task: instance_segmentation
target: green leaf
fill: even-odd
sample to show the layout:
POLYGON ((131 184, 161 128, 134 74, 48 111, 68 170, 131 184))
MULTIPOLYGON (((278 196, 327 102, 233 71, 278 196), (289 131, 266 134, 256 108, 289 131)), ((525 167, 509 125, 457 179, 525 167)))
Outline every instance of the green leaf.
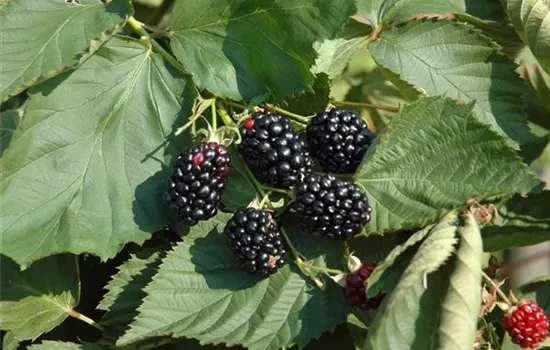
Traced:
POLYGON ((442 301, 446 287, 447 274, 445 268, 434 273, 451 255, 455 248, 458 220, 456 212, 451 212, 438 223, 420 246, 392 293, 388 295, 380 308, 370 329, 364 348, 365 350, 392 349, 435 349, 437 329, 439 322, 442 301), (427 281, 425 287, 423 281, 427 281))
POLYGON ((222 202, 228 211, 235 211, 244 207, 247 207, 250 202, 256 197, 256 192, 254 186, 247 175, 245 168, 245 165, 241 157, 239 156, 235 147, 230 147, 229 150, 231 158, 231 173, 227 183, 226 188, 222 194, 222 202))
POLYGON ((0 101, 3 101, 31 86, 77 64, 81 58, 87 51, 91 41, 97 39, 103 41, 108 37, 104 35, 106 31, 113 32, 117 30, 124 24, 126 17, 132 14, 132 7, 128 0, 112 1, 108 6, 96 0, 79 0, 77 5, 64 0, 12 0, 0 9, 0 50, 2 54, 2 64, 0 68, 0 101))
POLYGON ((79 344, 70 342, 54 341, 49 340, 45 340, 38 344, 33 344, 29 346, 28 350, 107 350, 108 348, 98 344, 88 343, 79 344))
POLYGON ((76 257, 72 255, 56 255, 39 261, 25 271, 20 272, 18 265, 4 255, 0 255, 1 286, 0 303, 0 329, 10 331, 19 340, 35 339, 43 333, 51 330, 65 320, 72 309, 79 303, 80 284, 76 257))
POLYGON ((544 191, 534 194, 530 194, 526 197, 516 195, 499 208, 499 214, 492 225, 485 226, 482 231, 484 247, 485 251, 495 251, 513 247, 530 245, 546 241, 550 239, 550 209, 547 204, 550 203, 550 191, 544 191))
POLYGON ((367 292, 369 297, 373 297, 381 292, 391 290, 390 288, 384 288, 386 284, 386 278, 380 278, 385 275, 388 269, 392 268, 397 259, 406 251, 420 242, 425 239, 427 235, 431 232, 435 225, 431 225, 415 233, 404 243, 395 247, 387 256, 381 264, 380 263, 368 279, 368 288, 367 292))
POLYGON ((330 81, 327 74, 323 73, 320 73, 316 75, 312 88, 312 91, 303 93, 297 94, 282 101, 277 103, 278 105, 288 109, 295 113, 303 115, 312 115, 326 110, 329 103, 330 85, 330 81))
POLYGON ((426 97, 403 108, 369 150, 356 174, 356 180, 365 190, 373 211, 371 220, 365 229, 368 233, 393 231, 405 228, 422 227, 434 221, 442 214, 442 210, 455 208, 471 197, 501 196, 516 193, 526 193, 534 189, 540 182, 507 145, 507 140, 476 120, 472 113, 472 104, 458 104, 452 100, 439 97, 426 97))
POLYGON ((16 350, 19 348, 20 344, 20 340, 17 339, 12 332, 9 331, 4 334, 3 333, 2 344, 2 350, 16 350))
POLYGON ((474 112, 479 119, 500 133, 507 136, 520 143, 529 141, 532 137, 522 111, 522 96, 528 91, 515 72, 516 64, 497 55, 498 46, 467 24, 449 21, 417 20, 382 32, 378 40, 371 43, 369 49, 378 64, 399 75, 401 79, 430 95, 443 95, 468 102, 475 101, 474 112))
MULTIPOLYGON (((295 265, 286 266, 270 277, 262 280, 252 276, 236 265, 231 249, 227 246, 227 239, 221 232, 231 215, 219 214, 215 218, 197 225, 164 259, 158 273, 145 289, 147 296, 138 310, 139 314, 129 330, 117 343, 122 346, 147 338, 165 335, 196 338, 203 344, 224 342, 228 345, 240 344, 251 349, 276 349, 296 344, 302 346, 344 321, 349 310, 339 286, 328 282, 326 290, 322 291, 312 285, 298 272, 295 265)), ((314 258, 313 263, 320 265, 324 259, 318 252, 323 246, 312 251, 298 247, 307 256, 314 258)), ((296 236, 306 233, 293 232, 292 239, 298 243, 302 240, 296 236)), ((307 243, 312 246, 311 239, 307 243)))
POLYGON ((547 20, 550 15, 550 0, 506 0, 507 9, 512 23, 518 32, 523 38, 535 56, 547 72, 550 73, 550 22, 547 20))
POLYGON ((313 77, 310 69, 315 59, 315 52, 312 45, 315 41, 332 38, 337 34, 354 11, 353 1, 345 0, 326 1, 322 0, 271 0, 267 1, 253 0, 211 0, 205 1, 181 0, 176 2, 167 25, 170 30, 170 44, 175 55, 182 63, 186 70, 193 74, 196 84, 220 97, 227 97, 238 100, 250 100, 262 95, 269 94, 279 97, 312 89, 313 77))
POLYGON ((436 14, 459 13, 464 12, 463 4, 463 0, 357 0, 358 13, 368 19, 374 27, 379 27, 383 24, 395 24, 409 20, 414 16, 429 14, 436 14))
POLYGON ((371 28, 362 23, 357 22, 351 18, 341 33, 334 39, 328 39, 315 43, 314 48, 318 51, 318 56, 312 69, 313 73, 326 73, 331 80, 342 73, 348 64, 353 54, 359 49, 361 45, 365 43, 365 38, 371 33, 371 28))
POLYGON ((456 263, 450 277, 449 286, 442 307, 442 318, 439 330, 439 349, 444 350, 471 350, 476 337, 477 325, 481 300, 481 280, 483 249, 480 228, 472 215, 468 214, 464 219, 464 225, 458 228, 458 233, 460 237, 460 243, 456 255, 456 263))
POLYGON ((539 64, 523 64, 518 69, 518 71, 527 84, 531 92, 529 98, 531 99, 540 106, 550 111, 550 105, 547 103, 550 99, 550 76, 543 70, 539 64))
POLYGON ((6 150, 11 142, 12 136, 18 125, 23 115, 23 109, 13 109, 11 110, 7 110, 0 113, 0 156, 6 150))
POLYGON ((73 73, 61 75, 31 89, 23 120, 1 162, 4 177, 1 188, 3 206, 1 234, 3 243, 0 250, 24 268, 37 259, 60 252, 91 253, 105 259, 114 256, 127 241, 142 243, 154 231, 161 229, 166 223, 166 208, 162 198, 170 171, 165 164, 171 163, 168 151, 175 151, 174 138, 169 136, 174 128, 183 124, 183 120, 190 112, 196 94, 192 84, 165 65, 163 60, 138 41, 113 38, 73 73))
POLYGON ((105 288, 107 291, 97 308, 108 312, 101 318, 101 324, 106 326, 108 331, 107 337, 116 339, 124 334, 137 314, 137 310, 146 294, 143 290, 152 279, 161 263, 162 258, 166 255, 165 250, 170 247, 156 247, 142 250, 131 256, 128 260, 118 267, 118 271, 112 278, 105 288))

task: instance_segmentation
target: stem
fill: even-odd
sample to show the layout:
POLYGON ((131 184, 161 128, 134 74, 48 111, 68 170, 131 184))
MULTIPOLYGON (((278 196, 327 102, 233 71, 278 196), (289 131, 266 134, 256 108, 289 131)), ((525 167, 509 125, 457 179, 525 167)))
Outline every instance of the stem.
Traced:
POLYGON ((276 106, 269 104, 265 104, 267 108, 271 109, 285 115, 295 119, 296 120, 302 122, 300 123, 308 124, 309 120, 310 119, 306 117, 301 115, 296 114, 276 106))
POLYGON ((381 105, 366 103, 360 102, 340 101, 330 100, 329 102, 334 105, 337 106, 358 107, 362 107, 371 108, 389 111, 397 112, 401 109, 400 108, 399 106, 395 106, 381 105))
POLYGON ((234 127, 238 126, 235 123, 221 104, 217 104, 217 110, 219 115, 226 126, 234 127))
POLYGON ((105 332, 105 328, 96 322, 92 319, 72 309, 68 311, 68 315, 74 318, 82 321, 90 325, 95 328, 104 333, 105 332))
POLYGON ((328 268, 321 267, 317 266, 304 262, 304 264, 307 268, 318 271, 323 272, 329 275, 336 275, 343 274, 344 272, 339 270, 328 268))
POLYGON ((499 287, 484 271, 482 271, 482 275, 485 280, 496 290, 499 295, 508 305, 512 306, 513 304, 499 287))
POLYGON ((269 193, 266 193, 262 199, 259 205, 261 209, 262 207, 263 209, 264 204, 269 200, 269 193))
POLYGON ((268 191, 280 193, 292 198, 295 195, 291 192, 293 191, 281 189, 269 186, 270 185, 262 185, 263 189, 268 191))
POLYGON ((180 71, 186 75, 188 74, 178 61, 168 52, 156 41, 150 37, 148 32, 144 28, 141 22, 137 21, 133 16, 129 16, 127 23, 141 38, 139 39, 150 42, 155 51, 162 56, 169 63, 175 68, 180 71))
POLYGON ((226 103, 228 105, 239 108, 244 110, 245 108, 246 110, 246 106, 243 104, 242 104, 235 102, 227 100, 225 100, 224 103, 226 103))
POLYGON ((212 123, 212 130, 215 131, 216 131, 217 127, 217 120, 216 109, 216 105, 215 100, 214 100, 211 105, 212 123))

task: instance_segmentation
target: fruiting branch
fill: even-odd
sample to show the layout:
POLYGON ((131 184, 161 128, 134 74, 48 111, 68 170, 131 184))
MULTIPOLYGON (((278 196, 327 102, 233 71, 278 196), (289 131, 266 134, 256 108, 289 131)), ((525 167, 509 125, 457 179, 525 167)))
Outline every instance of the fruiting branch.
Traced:
POLYGON ((382 110, 397 112, 400 110, 400 106, 395 106, 381 105, 362 102, 340 101, 332 100, 328 101, 335 106, 354 107, 372 108, 382 110))
POLYGON ((304 124, 308 124, 309 122, 309 118, 295 113, 291 112, 279 107, 275 106, 271 104, 265 104, 266 107, 289 117, 299 122, 304 124))
POLYGON ((483 271, 482 270, 482 275, 486 282, 488 282, 496 291, 502 299, 503 300, 509 305, 512 306, 513 304, 505 294, 496 283, 493 279, 492 279, 483 271))

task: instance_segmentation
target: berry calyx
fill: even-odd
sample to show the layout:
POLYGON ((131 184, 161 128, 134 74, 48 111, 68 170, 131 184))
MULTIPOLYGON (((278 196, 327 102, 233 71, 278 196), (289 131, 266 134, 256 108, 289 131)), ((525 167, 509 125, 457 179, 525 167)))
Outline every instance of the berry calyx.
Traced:
POLYGON ((355 111, 346 111, 335 108, 330 111, 319 113, 312 119, 306 130, 307 140, 310 151, 313 157, 317 158, 324 170, 333 173, 354 173, 364 156, 366 151, 374 139, 374 135, 370 131, 366 122, 359 117, 355 111))
POLYGON ((191 226, 196 224, 201 220, 207 220, 217 214, 219 201, 226 184, 227 178, 230 172, 230 156, 224 146, 214 142, 201 142, 187 148, 177 156, 173 168, 173 172, 169 182, 169 188, 165 195, 165 200, 169 205, 172 213, 179 219, 191 226))
POLYGON ((369 205, 366 195, 361 192, 358 186, 350 182, 339 179, 329 174, 322 175, 308 175, 297 187, 297 211, 299 215, 301 226, 312 233, 325 236, 334 239, 346 239, 358 234, 366 223, 370 221, 372 209, 369 205))
POLYGON ((292 130, 289 120, 279 115, 267 111, 255 113, 246 121, 240 130, 242 141, 237 148, 245 161, 259 181, 270 185, 274 187, 287 188, 296 184, 301 177, 311 172, 313 162, 307 150, 305 142, 292 130))
POLYGON ((380 305, 384 297, 384 294, 379 294, 375 297, 371 298, 367 298, 366 294, 366 290, 368 286, 367 280, 374 271, 377 265, 373 263, 365 263, 357 270, 347 275, 345 281, 345 295, 348 302, 351 305, 365 311, 373 309, 377 309, 380 305))
POLYGON ((517 306, 514 306, 508 310, 504 318, 504 327, 510 336, 513 343, 520 345, 523 348, 530 348, 534 349, 548 337, 549 320, 546 313, 535 301, 521 300, 517 306))
POLYGON ((229 243, 237 260, 239 265, 251 273, 264 277, 274 273, 285 264, 284 255, 286 252, 283 246, 281 233, 276 224, 272 219, 269 212, 253 208, 246 208, 236 212, 226 225, 224 229, 224 234, 230 239, 229 243))

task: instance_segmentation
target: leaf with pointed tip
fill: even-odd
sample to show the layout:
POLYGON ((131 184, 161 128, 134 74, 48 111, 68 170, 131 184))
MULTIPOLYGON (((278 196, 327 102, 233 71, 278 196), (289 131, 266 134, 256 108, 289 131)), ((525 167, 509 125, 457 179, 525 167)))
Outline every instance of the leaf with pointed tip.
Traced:
POLYGON ((22 91, 26 88, 50 77, 65 69, 75 66, 88 48, 91 41, 97 39, 105 40, 108 36, 100 37, 107 31, 112 32, 118 29, 125 23, 126 17, 134 13, 128 0, 113 1, 106 5, 96 0, 80 0, 77 4, 62 0, 12 0, 0 9, 0 50, 2 54, 2 63, 0 67, 0 102, 22 91))
POLYGON ((1 285, 0 302, 0 329, 11 331, 16 338, 20 340, 35 339, 43 333, 49 331, 60 324, 68 317, 68 313, 78 304, 80 291, 80 284, 76 257, 72 255, 56 255, 38 261, 25 271, 21 272, 18 265, 4 255, 0 254, 1 285))
POLYGON ((220 97, 227 97, 238 100, 250 100, 265 94, 281 97, 295 93, 310 90, 313 82, 313 74, 309 71, 315 60, 314 41, 332 38, 338 33, 355 9, 353 1, 345 0, 271 0, 267 1, 253 0, 210 0, 197 2, 193 0, 181 0, 176 2, 167 24, 170 29, 170 45, 175 55, 182 63, 186 70, 193 74, 196 84, 220 97))
POLYGON ((369 49, 378 64, 398 75, 403 80, 430 95, 441 95, 468 102, 475 101, 474 110, 476 117, 483 122, 489 124, 496 131, 520 143, 531 141, 532 137, 522 110, 522 96, 526 93, 527 89, 515 71, 516 64, 497 55, 498 46, 471 26, 463 23, 440 20, 417 20, 384 31, 377 40, 369 44, 369 49))
POLYGON ((518 32, 523 38, 531 50, 534 55, 545 69, 547 73, 550 73, 550 23, 547 18, 550 18, 550 0, 507 0, 505 1, 510 19, 518 32))
POLYGON ((450 276, 449 285, 442 307, 441 323, 439 327, 439 350, 470 350, 475 341, 481 300, 481 280, 483 249, 480 228, 472 215, 468 214, 464 219, 464 223, 458 229, 460 240, 453 271, 450 276))
POLYGON ((495 251, 520 246, 530 245, 550 240, 550 209, 548 205, 550 202, 550 191, 543 191, 539 193, 530 194, 525 197, 517 195, 512 198, 499 208, 498 215, 492 224, 484 227, 482 231, 484 247, 485 251, 495 251))
POLYGON ((445 292, 448 277, 447 268, 438 269, 451 255, 455 251, 456 235, 459 221, 456 212, 451 212, 438 223, 423 242, 403 274, 396 287, 385 299, 381 307, 377 312, 375 319, 370 329, 364 348, 366 350, 391 349, 405 349, 420 350, 435 349, 437 329, 441 312, 441 300, 445 292), (423 280, 427 282, 425 287, 423 280))
POLYGON ((323 73, 316 74, 314 82, 312 86, 312 91, 293 95, 280 102, 275 103, 283 108, 287 108, 295 113, 307 116, 309 115, 313 115, 320 112, 325 111, 329 103, 330 88, 330 81, 327 74, 323 73))
POLYGON ((508 141, 477 120, 472 113, 472 104, 459 104, 452 100, 439 97, 426 97, 404 107, 375 141, 374 147, 370 147, 355 176, 355 180, 365 191, 372 208, 372 218, 366 228, 366 232, 389 232, 405 228, 421 227, 436 221, 444 209, 453 209, 463 204, 470 197, 502 196, 514 193, 526 193, 537 187, 540 182, 508 145, 508 141))
MULTIPOLYGON (((144 339, 157 336, 190 337, 200 340, 202 344, 218 343, 222 342, 228 345, 240 344, 251 349, 276 349, 296 344, 301 346, 344 321, 349 310, 339 286, 328 282, 326 290, 322 291, 310 284, 298 271, 294 264, 287 265, 268 278, 262 279, 251 275, 237 265, 227 241, 221 232, 231 215, 219 213, 215 218, 197 225, 163 260, 158 273, 145 289, 147 296, 138 310, 139 314, 128 332, 117 343, 122 346, 144 339)), ((320 245, 313 250, 310 238, 307 246, 301 246, 301 236, 311 236, 295 230, 291 235, 299 250, 311 259, 312 264, 325 265, 322 248, 330 246, 319 241, 320 245)))
MULTIPOLYGON (((175 153, 176 143, 171 133, 190 113, 196 91, 188 80, 166 66, 165 62, 141 42, 129 39, 113 38, 74 72, 63 74, 32 89, 25 110, 25 116, 13 137, 11 144, 0 160, 3 171, 3 179, 0 191, 3 204, 0 251, 13 259, 24 268, 37 259, 60 252, 91 253, 105 259, 112 257, 129 241, 141 243, 154 231, 161 229, 166 223, 166 208, 162 198, 169 174, 170 151, 175 153)), ((177 141, 189 139, 181 136, 177 141)))

